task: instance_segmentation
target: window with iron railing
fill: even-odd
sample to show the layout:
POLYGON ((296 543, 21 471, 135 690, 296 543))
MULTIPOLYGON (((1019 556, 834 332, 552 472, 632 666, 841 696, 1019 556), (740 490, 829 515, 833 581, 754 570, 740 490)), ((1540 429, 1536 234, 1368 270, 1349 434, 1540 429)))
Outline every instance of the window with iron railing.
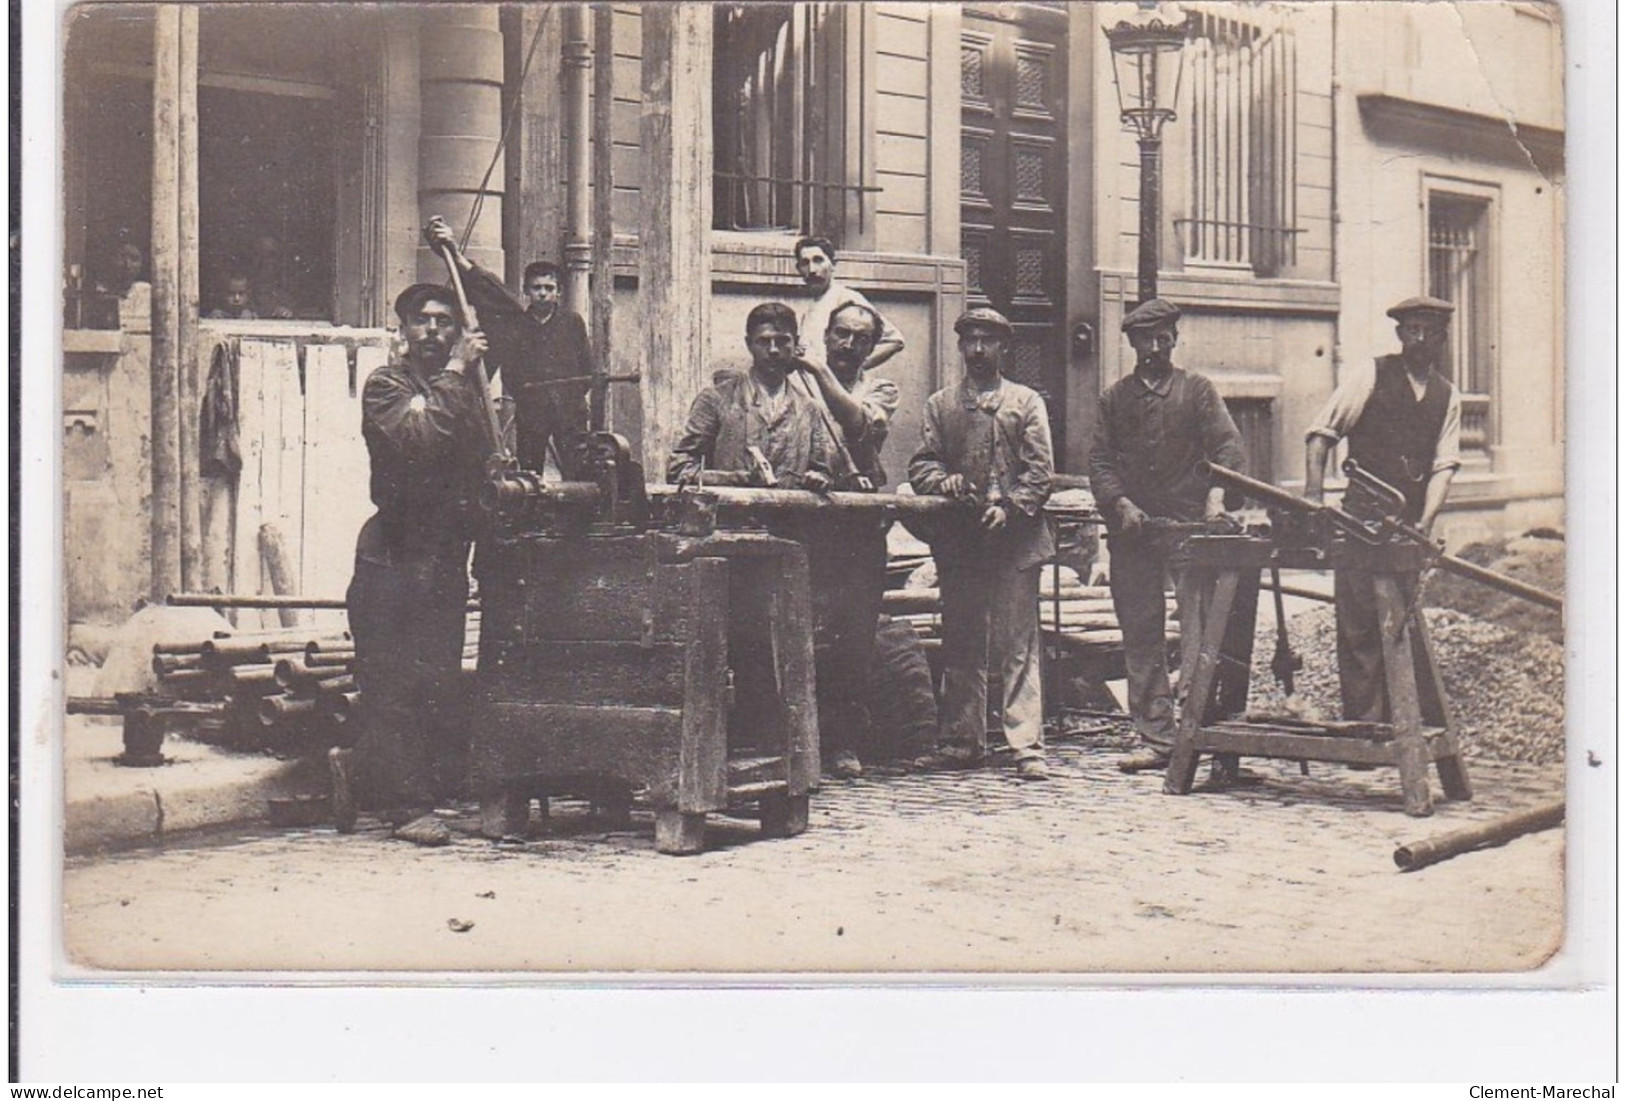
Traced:
POLYGON ((1278 23, 1263 24, 1194 11, 1195 36, 1188 49, 1186 78, 1190 89, 1184 140, 1188 142, 1190 172, 1189 216, 1177 220, 1187 264, 1239 268, 1264 277, 1281 275, 1297 260, 1296 191, 1296 49, 1288 28, 1278 23))
POLYGON ((862 230, 864 188, 848 166, 846 140, 849 106, 844 61, 848 22, 862 14, 844 3, 737 3, 716 5, 714 12, 714 227, 719 229, 766 230, 824 234, 843 244, 862 230))
POLYGON ((1496 336, 1489 233, 1491 204, 1487 198, 1430 191, 1427 203, 1428 294, 1454 304, 1450 334, 1449 372, 1462 395, 1462 448, 1485 449, 1491 442, 1491 404, 1495 374, 1496 336))

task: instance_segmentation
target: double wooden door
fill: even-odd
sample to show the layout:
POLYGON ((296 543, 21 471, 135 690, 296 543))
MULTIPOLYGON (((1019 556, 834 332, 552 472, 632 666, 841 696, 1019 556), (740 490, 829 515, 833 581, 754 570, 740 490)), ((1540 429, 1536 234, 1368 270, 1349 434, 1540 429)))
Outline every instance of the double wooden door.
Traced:
POLYGON ((966 5, 962 33, 961 245, 967 268, 968 305, 991 306, 1009 317, 1016 331, 1014 344, 1006 375, 1041 392, 1049 408, 1057 453, 1064 451, 1062 418, 1067 357, 1065 314, 1066 301, 1067 79, 1067 16, 1063 5, 1005 4, 994 6, 966 5))

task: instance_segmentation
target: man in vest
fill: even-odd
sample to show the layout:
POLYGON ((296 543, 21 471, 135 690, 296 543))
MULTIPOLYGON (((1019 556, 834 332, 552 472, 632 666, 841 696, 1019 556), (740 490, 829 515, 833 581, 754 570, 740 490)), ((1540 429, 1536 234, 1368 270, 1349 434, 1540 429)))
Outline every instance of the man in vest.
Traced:
MULTIPOLYGON (((1424 296, 1407 299, 1386 311, 1394 320, 1402 351, 1353 368, 1307 432, 1306 497, 1319 503, 1323 498, 1324 468, 1339 439, 1347 438, 1350 457, 1371 474, 1403 491, 1406 502, 1403 519, 1429 533, 1460 464, 1459 449, 1461 410, 1459 391, 1438 371, 1448 346, 1448 326, 1454 308, 1450 302, 1424 296)), ((1338 654, 1344 719, 1352 721, 1386 722, 1387 705, 1377 607, 1371 575, 1346 569, 1337 571, 1335 585, 1338 628, 1338 654)))

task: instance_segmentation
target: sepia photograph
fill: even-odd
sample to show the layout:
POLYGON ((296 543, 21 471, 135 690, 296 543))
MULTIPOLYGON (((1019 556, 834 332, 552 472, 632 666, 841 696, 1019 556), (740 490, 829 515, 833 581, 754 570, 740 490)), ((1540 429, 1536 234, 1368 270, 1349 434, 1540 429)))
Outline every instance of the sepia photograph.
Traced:
POLYGON ((816 982, 1316 982, 1567 988, 1595 970, 1598 931, 1576 920, 1574 797, 1613 805, 1614 732, 1571 725, 1570 553, 1565 7, 1517 0, 1233 2, 101 3, 59 8, 55 221, 29 227, 56 250, 58 639, 42 743, 59 803, 53 979, 67 983, 718 980, 816 982))

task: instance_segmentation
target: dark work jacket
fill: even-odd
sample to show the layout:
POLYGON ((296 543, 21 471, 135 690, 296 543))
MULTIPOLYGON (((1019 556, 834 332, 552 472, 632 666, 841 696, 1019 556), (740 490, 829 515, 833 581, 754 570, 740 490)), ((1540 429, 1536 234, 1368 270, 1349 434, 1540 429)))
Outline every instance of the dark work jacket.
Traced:
POLYGON ((1184 520, 1201 520, 1211 480, 1201 465, 1204 460, 1237 471, 1244 465, 1240 434, 1221 396, 1207 376, 1174 368, 1160 386, 1152 390, 1133 372, 1110 386, 1102 396, 1089 459, 1091 489, 1111 531, 1117 525, 1116 501, 1126 496, 1150 516, 1184 520))
POLYGON ((357 543, 357 559, 411 572, 426 578, 438 570, 466 570, 469 544, 473 534, 477 493, 484 476, 483 414, 475 384, 463 375, 445 370, 423 380, 404 365, 390 365, 374 371, 363 388, 363 434, 371 465, 371 495, 378 512, 364 524, 357 543))
POLYGON ((1441 433, 1448 411, 1451 384, 1431 369, 1422 398, 1417 400, 1401 356, 1391 355, 1377 358, 1375 384, 1363 412, 1347 433, 1350 457, 1368 472, 1402 491, 1406 498, 1405 520, 1415 523, 1420 519, 1441 433))

